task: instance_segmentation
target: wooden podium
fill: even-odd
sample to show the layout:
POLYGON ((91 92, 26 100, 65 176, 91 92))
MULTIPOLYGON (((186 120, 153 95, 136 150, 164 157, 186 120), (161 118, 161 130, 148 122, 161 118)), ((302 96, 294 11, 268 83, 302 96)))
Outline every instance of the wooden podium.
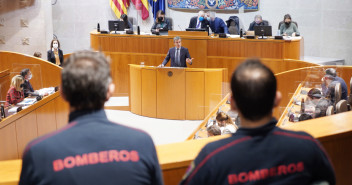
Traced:
POLYGON ((227 69, 180 68, 169 68, 171 67, 160 68, 149 66, 142 66, 130 64, 130 100, 131 112, 139 115, 157 118, 183 120, 202 120, 218 103, 222 99, 223 83, 226 78, 227 69))

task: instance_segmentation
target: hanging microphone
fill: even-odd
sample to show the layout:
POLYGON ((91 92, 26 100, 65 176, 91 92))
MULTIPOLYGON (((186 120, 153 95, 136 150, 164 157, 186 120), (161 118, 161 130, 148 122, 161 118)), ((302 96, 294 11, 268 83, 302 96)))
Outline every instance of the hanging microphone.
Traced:
POLYGON ((180 29, 181 32, 182 30, 182 29, 179 24, 178 26, 180 29))

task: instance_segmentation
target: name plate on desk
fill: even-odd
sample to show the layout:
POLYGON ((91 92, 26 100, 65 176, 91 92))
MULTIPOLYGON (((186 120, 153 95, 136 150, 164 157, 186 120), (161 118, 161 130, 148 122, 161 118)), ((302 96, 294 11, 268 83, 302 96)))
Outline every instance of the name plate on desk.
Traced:
POLYGON ((206 37, 208 36, 208 32, 192 31, 175 31, 169 30, 168 33, 169 36, 206 36, 206 37))

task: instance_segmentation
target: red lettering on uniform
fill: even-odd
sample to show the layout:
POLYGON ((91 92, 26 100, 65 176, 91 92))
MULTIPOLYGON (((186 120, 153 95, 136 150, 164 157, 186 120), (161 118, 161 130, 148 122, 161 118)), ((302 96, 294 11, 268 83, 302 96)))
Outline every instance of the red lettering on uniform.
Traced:
POLYGON ((109 161, 114 161, 118 162, 119 161, 118 152, 117 150, 110 150, 109 153, 109 161))
POLYGON ((82 156, 78 155, 75 156, 76 164, 76 166, 83 166, 88 164, 88 159, 87 154, 83 154, 82 156))
POLYGON ((71 168, 75 166, 75 158, 71 156, 67 157, 64 159, 64 167, 67 168, 71 168))
POLYGON ((100 151, 99 154, 99 159, 100 163, 107 163, 108 161, 107 154, 109 153, 106 151, 100 151))
POLYGON ((94 152, 88 154, 89 163, 90 165, 95 164, 97 164, 99 161, 98 157, 98 153, 94 152))
POLYGON ((287 172, 290 173, 295 173, 296 171, 296 164, 292 163, 288 165, 287 168, 287 172))
POLYGON ((276 167, 271 167, 273 168, 270 168, 269 172, 270 176, 271 177, 276 176, 276 167))
POLYGON ((248 174, 249 178, 249 181, 255 181, 260 180, 260 175, 259 170, 255 170, 254 172, 250 171, 248 174))
POLYGON ((229 184, 234 184, 238 183, 238 179, 236 174, 232 174, 228 175, 228 180, 229 184))
POLYGON ((125 162, 130 160, 130 156, 128 151, 124 150, 121 150, 119 153, 120 160, 125 162))
POLYGON ((61 159, 56 159, 58 160, 53 161, 53 169, 55 172, 63 170, 64 167, 63 162, 61 159))
POLYGON ((285 165, 281 165, 279 166, 278 167, 278 171, 277 175, 285 174, 286 175, 287 174, 286 167, 285 165))
POLYGON ((130 160, 134 162, 138 162, 139 160, 139 153, 137 151, 133 150, 130 152, 130 155, 131 159, 130 160))
POLYGON ((299 162, 298 164, 297 162, 297 172, 300 172, 304 171, 304 163, 303 162, 299 162))
POLYGON ((248 177, 246 172, 243 172, 239 174, 238 177, 239 182, 244 183, 248 181, 248 177))
POLYGON ((260 172, 261 179, 266 179, 267 178, 269 174, 269 170, 267 169, 261 169, 260 172))

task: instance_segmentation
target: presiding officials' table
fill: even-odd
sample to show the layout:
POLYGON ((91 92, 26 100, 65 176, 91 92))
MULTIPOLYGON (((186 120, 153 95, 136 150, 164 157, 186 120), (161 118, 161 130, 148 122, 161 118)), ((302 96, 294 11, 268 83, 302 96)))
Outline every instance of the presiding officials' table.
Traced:
POLYGON ((227 74, 227 69, 218 69, 188 68, 171 68, 169 67, 161 68, 150 66, 130 65, 130 100, 131 112, 141 115, 151 117, 167 119, 192 120, 201 120, 221 101, 223 93, 223 74, 227 74))
MULTIPOLYGON (((173 41, 173 37, 177 36, 181 36, 182 40, 182 46, 188 48, 192 58, 194 58, 192 68, 228 68, 228 80, 234 69, 245 59, 249 57, 258 57, 262 58, 263 62, 271 68, 276 73, 299 67, 295 63, 303 54, 302 50, 303 46, 303 39, 289 40, 261 39, 222 38, 216 38, 210 37, 204 32, 169 31, 169 36, 143 35, 109 34, 101 34, 95 31, 90 32, 91 39, 91 48, 98 51, 102 51, 111 58, 111 65, 113 80, 116 84, 115 95, 122 96, 128 95, 129 87, 128 81, 129 75, 128 68, 128 64, 139 64, 143 61, 145 65, 153 66, 157 66, 162 63, 169 49, 174 46, 173 41), (282 62, 287 62, 291 64, 283 67, 282 62)), ((300 67, 306 67, 311 65, 305 63, 299 62, 300 67)))

